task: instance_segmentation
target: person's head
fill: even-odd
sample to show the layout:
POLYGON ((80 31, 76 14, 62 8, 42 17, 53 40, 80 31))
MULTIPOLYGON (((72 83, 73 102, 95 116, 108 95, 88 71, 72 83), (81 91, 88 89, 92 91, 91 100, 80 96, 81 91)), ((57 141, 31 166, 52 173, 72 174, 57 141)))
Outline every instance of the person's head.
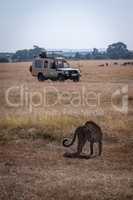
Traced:
POLYGON ((41 52, 39 56, 41 57, 39 58, 47 58, 47 52, 43 51, 45 52, 41 52))

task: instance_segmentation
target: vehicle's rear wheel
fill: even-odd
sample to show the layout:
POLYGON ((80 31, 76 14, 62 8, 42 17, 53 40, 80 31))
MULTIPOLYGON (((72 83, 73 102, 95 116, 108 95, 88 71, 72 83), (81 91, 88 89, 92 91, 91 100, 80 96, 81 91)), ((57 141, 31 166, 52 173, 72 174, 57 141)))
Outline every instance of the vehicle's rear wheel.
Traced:
POLYGON ((80 78, 79 76, 76 77, 72 80, 75 82, 79 82, 80 78))
POLYGON ((39 73, 38 76, 38 81, 44 81, 44 77, 42 73, 39 73))
POLYGON ((59 74, 58 79, 60 81, 64 81, 65 79, 65 77, 61 74, 59 74))
POLYGON ((30 66, 29 69, 30 73, 32 73, 32 66, 30 66))

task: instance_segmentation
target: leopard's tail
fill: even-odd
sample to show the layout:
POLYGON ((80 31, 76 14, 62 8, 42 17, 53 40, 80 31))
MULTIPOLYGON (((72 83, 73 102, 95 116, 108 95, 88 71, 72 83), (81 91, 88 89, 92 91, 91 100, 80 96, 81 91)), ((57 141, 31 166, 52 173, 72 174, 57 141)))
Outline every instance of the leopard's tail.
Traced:
POLYGON ((77 132, 75 130, 74 136, 71 142, 69 142, 69 139, 65 138, 63 141, 63 146, 66 147, 71 147, 69 146, 73 145, 74 141, 75 142, 77 134, 77 132))

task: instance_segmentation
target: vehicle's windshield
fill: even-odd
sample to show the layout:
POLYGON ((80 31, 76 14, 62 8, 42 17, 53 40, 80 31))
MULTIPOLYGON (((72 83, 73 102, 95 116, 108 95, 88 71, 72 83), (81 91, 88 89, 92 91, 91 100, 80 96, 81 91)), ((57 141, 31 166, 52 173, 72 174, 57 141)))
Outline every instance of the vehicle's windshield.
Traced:
POLYGON ((70 67, 69 63, 68 63, 65 61, 58 61, 57 67, 60 68, 69 68, 70 67))
POLYGON ((69 68, 70 67, 69 63, 65 62, 63 64, 64 68, 69 68))

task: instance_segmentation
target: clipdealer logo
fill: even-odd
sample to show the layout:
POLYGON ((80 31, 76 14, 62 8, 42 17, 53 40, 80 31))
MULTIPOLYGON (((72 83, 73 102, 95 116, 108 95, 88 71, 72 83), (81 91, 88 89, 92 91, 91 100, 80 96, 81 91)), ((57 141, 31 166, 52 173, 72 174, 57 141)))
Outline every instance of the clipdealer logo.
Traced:
MULTIPOLYGON (((66 100, 68 104, 74 108, 78 108, 83 107, 89 110, 93 108, 93 111, 98 108, 102 109, 102 94, 99 92, 92 91, 88 90, 88 88, 84 86, 82 86, 81 90, 73 91, 60 91, 55 87, 53 86, 45 87, 40 91, 34 91, 30 90, 27 86, 23 85, 19 85, 21 86, 13 86, 7 89, 5 93, 5 97, 6 103, 9 107, 18 108, 26 108, 31 113, 35 107, 36 108, 42 107, 44 108, 48 107, 53 108, 57 105, 63 105, 66 100), (52 98, 48 95, 52 94, 54 98, 52 98), (48 99, 52 99, 52 101, 48 101, 48 99)), ((115 111, 127 114, 128 112, 128 85, 124 85, 111 94, 110 104, 114 111, 115 111), (119 99, 119 105, 118 103, 117 99, 118 101, 119 99)))
POLYGON ((47 97, 50 90, 51 92, 51 90, 58 95, 58 90, 54 87, 50 87, 52 86, 43 89, 40 93, 40 91, 30 91, 28 87, 24 85, 20 85, 22 86, 13 86, 7 89, 5 93, 5 97, 6 103, 9 107, 18 108, 25 108, 29 109, 29 112, 32 112, 33 110, 33 108, 37 108, 41 106, 53 106, 57 104, 57 101, 58 97, 52 104, 52 105, 47 103, 47 97), (14 100, 15 95, 18 96, 17 100, 14 100))
POLYGON ((119 90, 118 88, 112 95, 111 100, 112 107, 113 107, 115 111, 122 112, 120 113, 127 114, 128 112, 128 85, 126 85, 122 86, 119 90), (116 99, 119 99, 120 103, 120 105, 119 105, 116 103, 115 102, 116 99))

